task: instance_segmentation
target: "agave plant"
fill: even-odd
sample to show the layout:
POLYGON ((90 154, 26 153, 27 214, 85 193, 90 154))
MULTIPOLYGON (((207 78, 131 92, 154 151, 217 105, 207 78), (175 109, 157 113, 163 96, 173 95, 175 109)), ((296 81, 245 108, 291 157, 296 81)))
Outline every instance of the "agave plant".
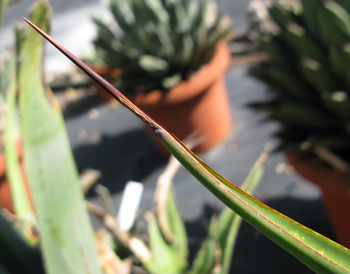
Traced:
POLYGON ((216 3, 212 0, 183 0, 179 1, 157 0, 142 1, 138 0, 127 1, 111 0, 108 5, 117 24, 123 32, 118 34, 118 28, 112 28, 95 17, 94 21, 98 27, 98 36, 94 42, 98 58, 104 64, 112 68, 122 69, 122 77, 115 82, 125 93, 145 93, 155 89, 165 91, 171 88, 181 81, 187 79, 196 71, 210 60, 214 53, 216 42, 229 34, 231 26, 229 17, 222 13, 217 13, 216 3))
POLYGON ((350 2, 338 0, 300 0, 296 1, 272 1, 267 5, 269 18, 259 22, 262 27, 252 32, 253 39, 268 53, 269 59, 255 67, 251 71, 253 75, 270 86, 275 95, 272 100, 251 104, 255 108, 265 111, 271 118, 281 122, 283 126, 278 134, 281 140, 280 149, 289 149, 305 151, 308 156, 321 158, 335 168, 345 171, 349 171, 350 157, 350 15, 350 2))

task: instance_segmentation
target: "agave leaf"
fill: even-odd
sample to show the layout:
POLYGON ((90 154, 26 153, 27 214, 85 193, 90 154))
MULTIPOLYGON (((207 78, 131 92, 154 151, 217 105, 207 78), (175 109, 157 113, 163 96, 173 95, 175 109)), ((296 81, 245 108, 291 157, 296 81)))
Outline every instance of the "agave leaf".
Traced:
POLYGON ((93 42, 100 41, 98 42, 103 43, 104 48, 107 47, 113 47, 113 42, 112 44, 113 39, 116 39, 115 35, 111 32, 107 25, 97 18, 93 18, 94 23, 98 26, 98 30, 99 34, 98 39, 93 42))
POLYGON ((303 57, 307 57, 325 63, 327 62, 325 55, 322 51, 320 47, 307 33, 305 29, 301 26, 295 23, 289 23, 283 31, 282 30, 281 36, 286 42, 299 56, 303 57))
POLYGON ((144 55, 141 55, 139 61, 140 66, 146 71, 149 72, 159 72, 167 71, 169 68, 169 64, 164 60, 158 57, 150 55, 144 55))
POLYGON ((270 66, 264 69, 264 75, 272 80, 273 83, 274 81, 276 85, 293 97, 303 102, 308 101, 312 99, 310 93, 308 91, 309 87, 305 83, 299 79, 290 71, 282 67, 276 67, 270 66))
POLYGON ((186 267, 186 261, 182 254, 178 252, 177 248, 174 248, 174 246, 168 244, 164 238, 161 232, 158 224, 154 216, 150 213, 148 217, 148 231, 150 248, 153 256, 154 268, 157 274, 171 274, 182 273, 186 267))
MULTIPOLYGON (((42 247, 45 259, 45 266, 48 273, 95 273, 100 273, 92 228, 85 205, 83 195, 79 183, 79 179, 65 129, 62 114, 57 103, 42 82, 42 55, 44 40, 39 34, 30 28, 22 48, 19 80, 20 86, 20 112, 22 116, 21 125, 24 147, 24 161, 39 221, 42 247), (51 105, 46 96, 52 98, 51 105)), ((50 10, 48 1, 37 1, 30 18, 44 29, 48 30, 50 10)))
POLYGON ((289 22, 290 22, 291 16, 290 12, 283 7, 284 6, 277 2, 276 2, 270 7, 269 8, 269 14, 272 19, 281 26, 283 26, 289 22))
POLYGON ((181 2, 180 3, 176 3, 174 6, 175 21, 177 22, 176 29, 175 29, 177 33, 179 33, 184 34, 189 32, 191 27, 189 18, 186 16, 186 12, 181 2))
POLYGON ((122 29, 124 32, 128 32, 129 29, 128 26, 136 21, 135 17, 130 6, 130 1, 126 0, 122 0, 124 1, 110 1, 109 5, 112 12, 115 18, 117 18, 119 25, 122 29))
POLYGON ((49 36, 29 21, 25 19, 28 23, 45 37, 50 42, 73 62, 83 69, 85 73, 95 80, 117 99, 117 100, 150 126, 157 137, 163 144, 195 178, 224 203, 263 234, 275 242, 310 268, 317 273, 350 273, 350 251, 344 247, 330 240, 292 220, 255 199, 221 176, 211 169, 180 142, 177 138, 135 106, 119 91, 111 85, 80 60, 56 42, 49 36))
POLYGON ((344 119, 348 119, 350 116, 350 101, 348 98, 347 100, 341 101, 329 100, 325 100, 325 104, 330 110, 339 115, 344 119))
POLYGON ((154 49, 156 50, 160 50, 162 55, 165 56, 166 59, 170 58, 169 57, 174 55, 175 49, 170 36, 168 32, 166 30, 162 25, 158 25, 156 29, 155 28, 156 41, 159 45, 157 48, 155 45, 154 49))
POLYGON ((191 31, 194 38, 195 44, 199 46, 201 42, 203 42, 206 34, 205 33, 206 28, 207 28, 205 20, 206 14, 208 10, 209 5, 212 0, 202 0, 202 4, 199 8, 193 21, 194 21, 193 26, 191 31))
POLYGON ((193 23, 195 20, 198 13, 198 3, 197 1, 187 0, 183 0, 182 2, 186 12, 187 16, 189 19, 191 25, 193 25, 193 23))
POLYGON ((330 60, 330 64, 335 73, 342 79, 346 79, 348 81, 345 83, 348 88, 350 87, 350 79, 348 79, 348 74, 350 70, 350 52, 349 50, 350 46, 350 42, 343 47, 331 46, 329 56, 330 60))
POLYGON ((313 86, 320 91, 329 91, 338 90, 339 86, 337 79, 332 79, 332 74, 328 71, 318 62, 314 60, 307 58, 303 58, 300 63, 298 67, 301 74, 307 82, 308 82, 313 86))
POLYGON ((330 46, 334 44, 338 44, 347 43, 350 38, 350 16, 344 8, 334 1, 327 0, 324 4, 319 6, 317 12, 319 29, 320 35, 325 45, 330 46))
MULTIPOLYGON (((181 218, 174 200, 171 187, 174 176, 181 165, 174 157, 171 157, 165 170, 159 177, 157 181, 157 186, 154 199, 154 206, 153 210, 157 217, 156 224, 162 234, 158 236, 158 231, 154 231, 158 237, 164 249, 167 249, 171 253, 177 253, 177 259, 183 263, 182 269, 185 269, 188 251, 187 242, 187 237, 184 224, 181 218)), ((158 261, 155 257, 154 261, 159 265, 158 261)), ((151 236, 150 238, 150 244, 151 242, 151 236)), ((165 264, 164 267, 168 267, 165 264)), ((149 226, 150 230, 151 226, 149 226)))
POLYGON ((174 238, 172 244, 176 250, 178 250, 179 255, 185 260, 187 258, 188 252, 187 241, 187 237, 185 227, 180 215, 173 196, 171 190, 169 190, 167 199, 166 204, 166 213, 167 225, 170 231, 174 238))
POLYGON ((269 35, 265 35, 265 36, 258 40, 257 42, 258 46, 268 53, 269 53, 270 57, 270 58, 274 60, 272 61, 283 66, 289 63, 290 62, 289 58, 281 48, 278 44, 282 43, 280 42, 281 39, 275 36, 269 35))
POLYGON ((144 51, 144 53, 149 54, 156 49, 156 45, 154 43, 155 35, 155 31, 157 24, 157 19, 154 18, 154 14, 152 10, 146 5, 144 1, 140 0, 132 0, 132 10, 134 14, 135 19, 135 23, 130 25, 132 33, 126 33, 124 37, 126 39, 130 35, 135 36, 137 43, 132 46, 144 51))
POLYGON ((350 2, 347 0, 334 0, 338 3, 349 12, 350 12, 350 2))
MULTIPOLYGON (((150 42, 147 38, 145 34, 144 29, 141 29, 136 22, 137 18, 132 9, 130 1, 126 0, 121 1, 110 1, 109 7, 123 32, 128 34, 127 37, 131 40, 133 45, 141 48, 145 48, 150 42)), ((124 37, 124 42, 126 40, 124 37)))
POLYGON ((177 51, 176 60, 176 62, 174 59, 174 63, 179 65, 181 67, 185 67, 189 65, 193 55, 194 49, 194 45, 190 35, 189 34, 185 34, 183 35, 179 35, 179 46, 177 51))
POLYGON ((231 29, 232 23, 229 16, 226 14, 220 13, 222 14, 217 15, 216 22, 213 27, 209 30, 208 34, 208 38, 207 45, 209 47, 215 44, 215 42, 220 40, 222 39, 230 33, 231 29))
POLYGON ((304 23, 307 27, 307 28, 316 38, 318 35, 317 14, 317 12, 319 4, 319 0, 301 0, 302 8, 303 12, 302 13, 302 17, 304 21, 304 23))
POLYGON ((159 24, 167 30, 169 30, 170 26, 169 25, 169 15, 166 10, 162 4, 160 0, 145 0, 145 4, 149 7, 150 11, 152 12, 154 17, 158 19, 159 24))
POLYGON ((180 74, 178 73, 175 74, 168 77, 163 78, 161 85, 166 89, 170 89, 176 85, 181 82, 182 78, 180 74))
POLYGON ((299 103, 284 102, 277 105, 270 103, 263 103, 259 105, 256 105, 257 108, 268 111, 270 116, 275 119, 285 124, 292 126, 297 126, 307 128, 320 129, 324 129, 336 124, 336 121, 329 116, 325 115, 325 113, 316 108, 303 105, 299 103))
POLYGON ((36 228, 37 224, 36 217, 29 197, 27 194, 26 184, 22 175, 23 173, 21 169, 18 157, 18 143, 19 139, 18 116, 16 105, 17 94, 16 93, 16 87, 17 77, 15 71, 16 69, 14 64, 14 60, 12 60, 12 64, 10 76, 10 84, 7 93, 6 127, 4 134, 5 139, 4 142, 6 165, 6 173, 9 181, 14 209, 16 214, 20 220, 17 226, 20 232, 30 245, 37 245, 38 237, 32 233, 32 229, 36 228))

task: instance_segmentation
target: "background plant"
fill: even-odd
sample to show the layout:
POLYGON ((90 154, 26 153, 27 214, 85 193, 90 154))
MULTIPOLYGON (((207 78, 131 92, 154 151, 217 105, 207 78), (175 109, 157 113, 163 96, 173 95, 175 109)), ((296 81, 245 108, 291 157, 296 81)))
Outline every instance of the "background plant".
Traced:
POLYGON ((195 1, 191 0, 169 1, 170 0, 126 1, 108 0, 108 6, 115 20, 112 28, 95 17, 94 21, 98 27, 98 36, 94 42, 98 60, 112 68, 122 69, 122 77, 115 82, 125 93, 144 93, 156 89, 165 91, 171 88, 181 81, 189 79, 191 75, 210 60, 215 51, 215 43, 229 34, 231 25, 229 17, 222 13, 217 13, 217 8, 215 2, 211 0, 195 1))
POLYGON ((296 150, 306 152, 309 157, 318 157, 335 168, 349 173, 350 153, 350 20, 350 7, 348 1, 328 0, 324 1, 314 0, 299 0, 297 1, 271 1, 267 7, 269 16, 257 22, 258 28, 251 33, 252 38, 268 55, 269 59, 250 70, 253 75, 270 86, 274 96, 269 101, 252 103, 252 107, 266 112, 269 117, 282 123, 282 128, 277 134, 281 141, 279 149, 288 150, 296 150))

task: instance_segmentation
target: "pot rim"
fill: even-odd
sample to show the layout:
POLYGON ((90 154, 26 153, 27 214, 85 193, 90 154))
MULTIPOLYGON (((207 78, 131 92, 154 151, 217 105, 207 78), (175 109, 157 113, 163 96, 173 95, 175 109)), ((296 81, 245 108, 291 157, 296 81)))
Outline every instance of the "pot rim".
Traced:
POLYGON ((129 99, 138 106, 150 106, 154 107, 158 105, 168 104, 173 105, 186 101, 198 95, 204 91, 218 78, 224 74, 230 62, 231 57, 229 49, 226 43, 222 40, 216 43, 215 49, 215 53, 211 60, 198 71, 194 74, 193 74, 189 80, 183 81, 165 93, 159 90, 155 90, 145 94, 139 94, 135 96, 123 94, 129 99))

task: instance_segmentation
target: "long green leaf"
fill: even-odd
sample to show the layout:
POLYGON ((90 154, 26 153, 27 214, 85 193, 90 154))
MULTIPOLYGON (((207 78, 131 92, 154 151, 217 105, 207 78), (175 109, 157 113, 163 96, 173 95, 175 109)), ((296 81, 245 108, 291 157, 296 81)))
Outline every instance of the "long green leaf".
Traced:
POLYGON ((207 166, 196 156, 182 145, 175 137, 171 135, 163 129, 160 128, 155 130, 156 135, 159 139, 178 160, 210 191, 229 207, 261 232, 297 258, 317 273, 350 273, 350 254, 349 250, 335 243, 281 214, 255 199, 216 173, 207 166))
POLYGON ((189 150, 174 136, 135 106, 128 100, 119 91, 97 74, 93 70, 64 48, 58 44, 49 36, 27 20, 24 19, 66 56, 84 70, 85 73, 95 80, 119 101, 141 119, 153 128, 156 136, 163 144, 182 164, 187 169, 210 191, 229 207, 261 232, 308 266, 317 273, 350 273, 350 254, 349 250, 288 218, 255 199, 219 175, 202 162, 200 159, 189 150))
POLYGON ((173 195, 171 190, 169 190, 166 203, 166 216, 167 224, 168 226, 170 231, 174 237, 173 242, 172 244, 174 249, 178 252, 181 257, 185 260, 188 254, 187 237, 186 233, 185 226, 182 220, 174 199, 173 195))
POLYGON ((5 139, 4 142, 6 165, 6 172, 10 187, 14 210, 20 221, 18 223, 18 228, 21 233, 28 242, 33 245, 37 244, 37 236, 30 231, 37 226, 36 217, 27 193, 25 182, 22 176, 22 173, 18 157, 18 125, 16 107, 16 101, 17 97, 16 90, 16 83, 17 78, 15 74, 16 69, 14 64, 14 60, 12 60, 13 65, 11 66, 10 83, 7 93, 6 127, 4 134, 5 139))
POLYGON ((177 249, 173 246, 168 244, 164 238, 161 232, 158 224, 154 216, 150 213, 149 217, 148 226, 148 231, 150 246, 151 251, 153 256, 154 268, 157 274, 178 274, 183 273, 186 266, 186 262, 183 257, 183 254, 179 253, 177 249))
MULTIPOLYGON (((65 129, 63 117, 58 104, 42 81, 42 55, 44 40, 39 34, 30 28, 23 44, 21 55, 22 59, 19 78, 20 84, 20 97, 21 127, 24 145, 24 161, 39 221, 41 232, 41 242, 45 260, 45 265, 48 273, 67 274, 100 273, 92 228, 85 205, 82 191, 79 184, 78 175, 65 129), (47 98, 52 98, 51 105, 47 98)), ((48 30, 50 10, 48 1, 43 0, 37 1, 31 19, 44 29, 48 30)))

